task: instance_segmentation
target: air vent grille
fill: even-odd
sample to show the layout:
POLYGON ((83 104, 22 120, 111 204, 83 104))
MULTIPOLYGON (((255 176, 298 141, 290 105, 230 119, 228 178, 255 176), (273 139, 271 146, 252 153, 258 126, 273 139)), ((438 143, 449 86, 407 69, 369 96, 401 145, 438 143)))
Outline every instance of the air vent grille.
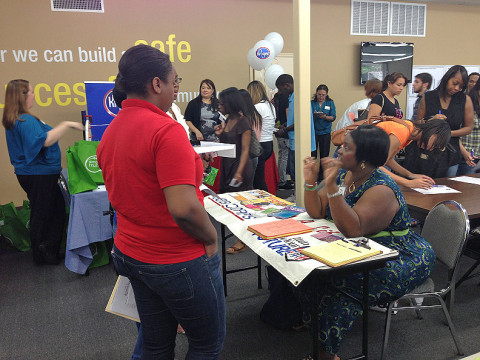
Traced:
POLYGON ((391 2, 391 31, 390 35, 395 36, 416 36, 423 37, 425 36, 426 12, 426 4, 397 3, 391 2))
POLYGON ((104 13, 104 7, 103 0, 51 0, 51 11, 61 11, 84 12, 97 12, 104 13))
POLYGON ((352 0, 351 7, 351 35, 388 35, 389 15, 390 3, 381 1, 356 0, 352 0))

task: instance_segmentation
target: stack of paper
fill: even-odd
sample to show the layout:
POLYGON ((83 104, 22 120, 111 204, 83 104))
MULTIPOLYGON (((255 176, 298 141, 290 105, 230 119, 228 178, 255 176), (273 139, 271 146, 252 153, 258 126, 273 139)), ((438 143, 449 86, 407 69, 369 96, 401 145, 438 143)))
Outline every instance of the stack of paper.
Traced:
POLYGON ((280 220, 259 224, 249 226, 247 229, 252 232, 264 239, 272 239, 280 237, 284 237, 306 233, 311 232, 312 228, 297 221, 293 219, 286 219, 284 220, 280 220))
POLYGON ((336 267, 358 261, 381 253, 382 251, 377 249, 364 247, 345 240, 338 240, 333 242, 323 244, 300 250, 301 253, 319 261, 332 267, 336 267))

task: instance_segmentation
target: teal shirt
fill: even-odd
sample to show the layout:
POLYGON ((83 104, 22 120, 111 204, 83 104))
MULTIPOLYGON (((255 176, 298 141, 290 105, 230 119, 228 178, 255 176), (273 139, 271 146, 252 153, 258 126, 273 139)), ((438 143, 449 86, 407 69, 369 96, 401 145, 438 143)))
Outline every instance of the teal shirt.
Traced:
POLYGON ((8 150, 11 162, 17 175, 46 175, 59 174, 61 170, 61 153, 58 142, 49 147, 43 147, 48 133, 53 128, 44 123, 33 116, 28 114, 23 114, 19 116, 20 120, 17 119, 14 126, 6 131, 6 137, 8 150))
POLYGON ((323 102, 322 106, 319 106, 319 102, 312 100, 311 103, 311 109, 314 122, 315 132, 316 135, 322 135, 331 133, 331 131, 333 120, 332 122, 313 116, 313 112, 320 112, 320 111, 324 113, 328 116, 333 116, 334 120, 336 119, 336 109, 333 100, 327 100, 323 102))
MULTIPOLYGON (((287 118, 287 127, 293 124, 294 124, 294 93, 292 93, 289 97, 289 104, 287 118)), ((311 150, 312 152, 316 150, 315 136, 315 132, 313 119, 312 112, 310 118, 311 122, 311 150)), ((295 139, 294 130, 288 132, 290 150, 294 151, 295 149, 295 139)))

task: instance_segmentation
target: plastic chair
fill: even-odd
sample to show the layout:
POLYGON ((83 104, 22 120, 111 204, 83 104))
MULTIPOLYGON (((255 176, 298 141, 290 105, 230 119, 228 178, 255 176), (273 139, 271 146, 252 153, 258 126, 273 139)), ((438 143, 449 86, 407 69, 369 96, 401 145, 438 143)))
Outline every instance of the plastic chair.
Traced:
POLYGON ((449 200, 438 203, 428 214, 423 227, 421 234, 431 245, 435 252, 437 261, 443 263, 448 269, 448 283, 439 291, 435 291, 433 279, 429 278, 422 284, 410 293, 403 296, 398 300, 398 306, 393 309, 394 301, 389 303, 386 314, 385 330, 384 335, 381 357, 382 360, 385 354, 388 342, 391 320, 393 311, 397 311, 411 309, 415 310, 419 319, 423 319, 420 313, 420 309, 442 308, 459 355, 463 355, 463 352, 458 341, 455 328, 452 321, 444 299, 449 297, 449 301, 450 313, 453 307, 455 292, 455 280, 459 269, 457 265, 463 252, 470 226, 468 216, 462 205, 455 201, 449 200), (438 304, 428 305, 423 305, 422 299, 428 298, 438 300, 438 304), (401 305, 401 300, 408 300, 409 305, 401 305), (418 303, 415 299, 419 299, 418 303))

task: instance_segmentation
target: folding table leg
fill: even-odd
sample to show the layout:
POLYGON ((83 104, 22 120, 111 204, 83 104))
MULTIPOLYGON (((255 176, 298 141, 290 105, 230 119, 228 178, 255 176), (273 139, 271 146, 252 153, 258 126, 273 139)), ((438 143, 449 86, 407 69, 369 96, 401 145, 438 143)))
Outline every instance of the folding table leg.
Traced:
POLYGON ((227 280, 226 259, 226 242, 225 229, 225 225, 221 223, 221 239, 222 245, 221 243, 222 253, 222 271, 224 290, 224 295, 227 296, 227 280))

